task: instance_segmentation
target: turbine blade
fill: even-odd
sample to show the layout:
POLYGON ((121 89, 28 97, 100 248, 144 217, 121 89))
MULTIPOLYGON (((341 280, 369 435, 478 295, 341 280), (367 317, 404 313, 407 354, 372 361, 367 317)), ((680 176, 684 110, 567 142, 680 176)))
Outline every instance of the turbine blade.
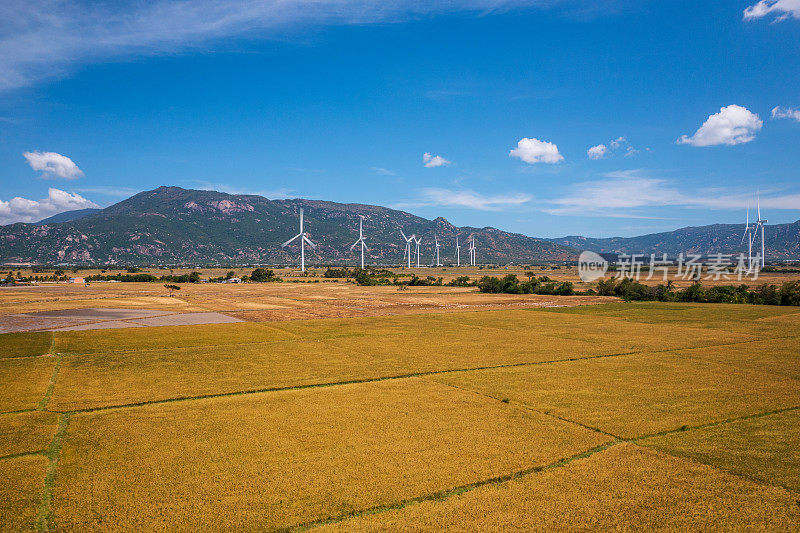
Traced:
POLYGON ((293 241, 299 237, 301 237, 302 234, 298 234, 282 244, 282 247, 284 247, 288 245, 293 241))
POLYGON ((304 235, 302 236, 303 240, 313 248, 316 248, 316 245, 309 239, 304 235))

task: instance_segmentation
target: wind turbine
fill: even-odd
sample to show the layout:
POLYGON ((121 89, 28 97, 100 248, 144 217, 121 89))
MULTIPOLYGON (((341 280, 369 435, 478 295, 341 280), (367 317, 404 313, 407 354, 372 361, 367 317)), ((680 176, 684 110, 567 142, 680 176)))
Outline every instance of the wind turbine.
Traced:
POLYGON ((351 251, 360 244, 361 252, 361 265, 362 271, 365 267, 364 258, 364 251, 369 249, 366 245, 363 234, 363 221, 364 217, 360 215, 359 226, 359 238, 350 248, 351 251))
POLYGON ((402 236, 406 243, 405 253, 404 257, 407 257, 408 263, 408 268, 411 269, 411 244, 414 240, 416 236, 407 237, 402 230, 400 232, 402 236))
POLYGON ((457 266, 460 266, 460 247, 459 243, 458 236, 456 236, 456 242, 457 262, 457 266))
POLYGON ((760 192, 757 198, 757 212, 758 218, 755 223, 754 228, 753 241, 757 238, 758 232, 760 228, 761 240, 761 255, 760 260, 762 269, 765 265, 765 231, 764 226, 769 221, 761 218, 760 203, 760 192))
POLYGON ((747 206, 746 217, 746 224, 741 243, 743 244, 746 238, 748 242, 748 271, 752 271, 752 247, 754 236, 753 229, 750 225, 749 220, 749 202, 747 206))
POLYGON ((296 239, 300 238, 301 248, 301 271, 305 273, 305 243, 309 244, 312 248, 316 248, 316 246, 313 242, 308 239, 307 235, 304 231, 304 212, 302 207, 300 210, 300 232, 289 240, 282 244, 282 247, 286 247, 288 245, 296 239))
POLYGON ((443 265, 440 262, 440 245, 438 241, 438 238, 435 234, 435 249, 436 257, 435 266, 439 267, 443 265))
POLYGON ((420 266, 420 252, 421 238, 419 238, 414 235, 411 237, 415 240, 416 246, 416 267, 419 268, 420 266))
POLYGON ((469 249, 470 257, 470 264, 473 266, 477 265, 476 264, 476 248, 474 240, 474 235, 473 237, 472 235, 469 249))

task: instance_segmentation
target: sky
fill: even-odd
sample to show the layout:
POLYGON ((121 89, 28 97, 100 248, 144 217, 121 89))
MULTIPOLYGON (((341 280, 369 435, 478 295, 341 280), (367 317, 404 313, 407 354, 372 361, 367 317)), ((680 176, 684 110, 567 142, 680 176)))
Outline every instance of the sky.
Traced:
POLYGON ((237 0, 151 1, 7 0, 0 5, 0 224, 35 221, 65 210, 111 205, 137 192, 167 185, 282 198, 309 198, 390 206, 428 218, 442 216, 458 226, 491 226, 532 236, 629 236, 713 223, 743 223, 748 203, 754 212, 757 194, 769 224, 800 220, 800 0, 607 0, 429 0, 237 0))

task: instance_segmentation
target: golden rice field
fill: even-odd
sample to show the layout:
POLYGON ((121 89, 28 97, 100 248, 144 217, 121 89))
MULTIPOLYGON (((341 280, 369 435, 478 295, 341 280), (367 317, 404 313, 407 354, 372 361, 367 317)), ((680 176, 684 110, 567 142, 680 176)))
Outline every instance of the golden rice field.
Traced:
MULTIPOLYGON (((305 283, 298 291, 241 287, 231 294, 227 288, 196 287, 176 298, 142 293, 156 288, 120 286, 61 291, 47 288, 0 292, 0 313, 103 306, 151 309, 173 305, 192 311, 240 312, 249 305, 278 305, 279 298, 296 298, 283 315, 260 315, 242 323, 0 334, 0 531, 294 531, 334 529, 347 531, 652 530, 733 530, 800 531, 800 309, 735 305, 594 302, 595 306, 537 307, 539 300, 505 295, 480 295, 457 289, 439 294, 431 288, 408 295, 332 284, 316 293, 305 283), (303 311, 316 299, 330 310, 353 305, 367 311, 310 319, 303 311)), ((551 297, 562 305, 588 302, 551 297)))

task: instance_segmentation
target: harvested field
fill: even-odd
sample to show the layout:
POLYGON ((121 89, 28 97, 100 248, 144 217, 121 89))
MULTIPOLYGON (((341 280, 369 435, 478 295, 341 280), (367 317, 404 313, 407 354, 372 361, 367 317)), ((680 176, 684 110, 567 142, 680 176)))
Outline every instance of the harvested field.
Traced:
POLYGON ((694 429, 689 431, 654 437, 643 441, 644 444, 672 454, 686 457, 745 476, 788 488, 796 493, 800 492, 800 409, 765 416, 734 421, 728 424, 694 429))
POLYGON ((280 528, 415 497, 557 461, 608 441, 602 435, 531 412, 418 378, 396 381, 183 402, 75 415, 70 422, 54 491, 56 529, 63 530, 93 529, 104 524, 124 524, 131 529, 260 529, 280 528))
POLYGON ((721 472, 712 468, 628 444, 620 444, 569 464, 500 484, 487 485, 443 501, 428 501, 343 521, 319 528, 324 531, 395 531, 409 529, 420 531, 568 531, 591 530, 603 531, 704 530, 760 530, 783 531, 795 530, 800 519, 800 509, 793 495, 781 488, 768 487, 721 472))

